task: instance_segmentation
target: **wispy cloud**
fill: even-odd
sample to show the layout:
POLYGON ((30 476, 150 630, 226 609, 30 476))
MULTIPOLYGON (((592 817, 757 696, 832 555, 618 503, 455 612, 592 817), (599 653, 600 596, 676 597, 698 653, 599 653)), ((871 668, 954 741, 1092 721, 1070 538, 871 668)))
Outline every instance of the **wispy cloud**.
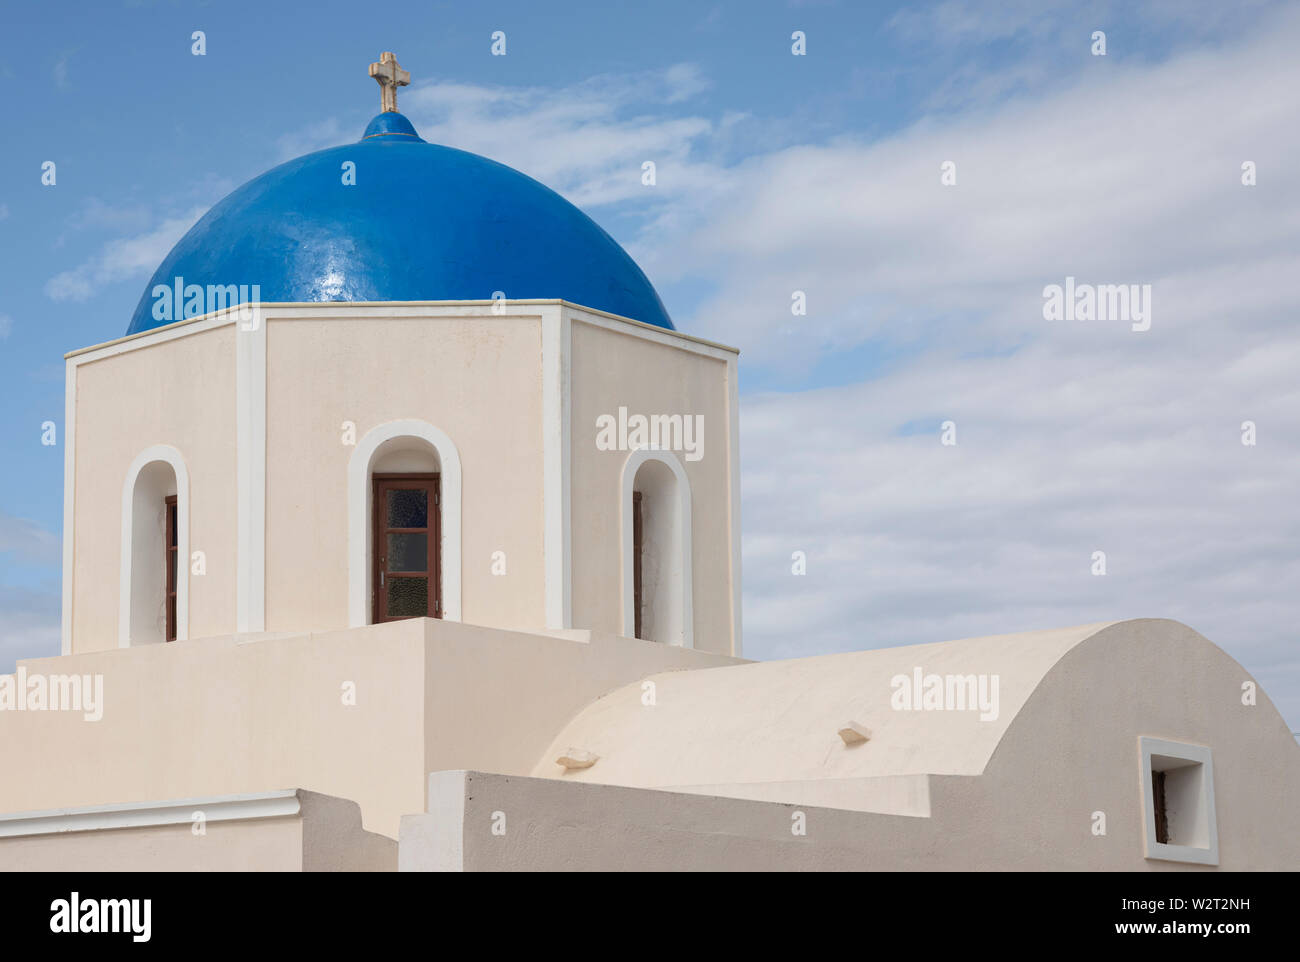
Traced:
POLYGON ((810 366, 830 354, 880 340, 903 348, 923 337, 974 351, 1034 338, 1066 338, 1074 351, 1137 349, 1101 325, 1048 330, 1041 321, 1041 288, 1070 274, 1097 282, 1157 284, 1161 349, 1205 356, 1207 338, 1243 345, 1286 329, 1278 310, 1292 295, 1278 279, 1288 271, 1300 225, 1300 186, 1281 174, 1300 148, 1300 132, 1285 120, 1300 111, 1300 76, 1287 46, 1300 32, 1300 22, 1290 16, 1252 42, 1214 53, 1190 54, 1161 65, 1110 70, 1043 99, 1014 101, 998 112, 921 123, 887 140, 798 146, 755 157, 727 171, 725 191, 696 199, 689 220, 640 239, 652 278, 706 278, 718 292, 695 312, 690 328, 747 347, 750 363, 810 366), (1262 329, 1225 324, 1222 310, 1260 310, 1262 329), (1241 186, 1241 164, 1248 159, 1272 177, 1266 188, 1241 186), (791 290, 808 292, 809 315, 795 320, 789 312, 791 290), (940 164, 956 163, 957 186, 940 185, 940 164))
MULTIPOLYGON (((16 659, 56 655, 60 649, 60 599, 56 590, 45 587, 0 585, 0 674, 13 671, 16 659)), ((0 513, 0 561, 6 562, 10 568, 18 567, 29 574, 54 570, 61 556, 61 545, 57 535, 32 521, 0 513)))
POLYGON ((431 84, 411 92, 406 108, 426 139, 484 154, 528 173, 583 207, 655 200, 656 195, 642 184, 642 164, 648 160, 656 163, 657 191, 680 197, 683 192, 716 185, 724 171, 695 157, 695 146, 714 137, 718 124, 707 117, 663 109, 663 104, 683 105, 708 87, 706 76, 694 65, 677 65, 662 71, 631 75, 601 76, 564 88, 498 88, 461 84, 431 84))
POLYGON ((1284 173, 1300 148, 1300 70, 1293 58, 1300 20, 1286 15, 1243 42, 1118 69, 975 116, 927 121, 888 140, 795 147, 752 159, 732 173, 733 190, 699 206, 680 234, 643 244, 652 277, 708 277, 715 291, 681 326, 742 346, 749 373, 799 385, 830 364, 844 386, 747 397, 742 415, 747 650, 760 657, 923 641, 1133 616, 1170 616, 1199 628, 1258 674, 1294 725, 1300 726, 1300 667, 1294 585, 1300 584, 1300 510, 1292 493, 1300 468, 1300 333, 1294 325, 1300 298, 1289 281, 1300 265, 1300 188, 1284 173), (1069 274, 1094 283, 1151 283, 1153 330, 1135 335, 1124 322, 1044 322, 1041 290, 1069 274), (1241 164, 1249 159, 1271 175, 1267 188, 1241 185, 1241 164), (791 317, 790 292, 807 291, 809 316, 791 317), (939 164, 956 161, 958 186, 940 186, 939 164), (808 552, 808 576, 791 575, 791 552, 808 552), (957 446, 939 443, 943 420, 957 423, 957 446), (1108 574, 1092 575, 1092 552, 1107 552, 1108 574), (1240 443, 1247 419, 1261 432, 1256 447, 1240 443))
POLYGON ((60 89, 66 89, 70 86, 68 76, 68 66, 71 52, 63 52, 55 62, 53 68, 53 77, 56 87, 60 89))
POLYGON ((0 513, 0 554, 12 555, 13 559, 23 564, 46 565, 57 563, 61 557, 61 543, 58 536, 32 521, 0 513))
POLYGON ((0 674, 13 673, 17 660, 57 655, 60 651, 60 598, 55 592, 47 590, 36 591, 0 586, 0 674))
MULTIPOLYGON (((852 136, 796 145, 788 139, 799 125, 712 114, 698 105, 708 77, 694 66, 553 88, 433 83, 403 92, 403 107, 427 139, 487 154, 541 179, 584 207, 621 218, 631 245, 654 281, 712 293, 671 307, 683 329, 742 347, 742 380, 785 388, 743 398, 746 652, 758 657, 787 656, 1145 615, 1176 617, 1201 630, 1253 670, 1300 729, 1300 682, 1294 585, 1300 584, 1300 510, 1292 493, 1300 468, 1300 333, 1293 323, 1300 301, 1290 282, 1300 264, 1300 187, 1288 173, 1300 149, 1300 70, 1294 59, 1300 20, 1288 14, 1236 23, 1230 37, 1192 44, 1166 59, 1085 65, 1047 77, 1033 55, 936 82, 937 113, 883 140, 852 136), (1041 289, 1069 274, 1085 282, 1152 284, 1153 329, 1136 335, 1124 323, 1043 321, 1041 289), (1240 164, 1257 163, 1259 187, 1241 186, 1240 164), (940 421, 956 422, 958 445, 939 444, 940 421), (809 315, 791 315, 791 291, 807 292, 809 315), (940 163, 957 163, 957 187, 940 185, 940 163), (789 573, 794 550, 808 552, 808 575, 789 573), (658 186, 641 185, 642 161, 657 163, 658 186), (1258 445, 1241 445, 1242 421, 1257 423, 1258 445), (1107 552, 1108 574, 1092 575, 1092 552, 1107 552)), ((934 9, 947 20, 895 25, 943 44, 1055 41, 1063 7, 1023 3, 992 24, 989 4, 948 3, 934 9)), ((152 269, 189 222, 115 242, 52 285, 67 297, 80 296, 100 278, 152 269)), ((290 153, 356 138, 330 119, 283 142, 290 153)))
POLYGON ((149 227, 153 216, 147 205, 141 203, 131 204, 110 203, 92 196, 84 202, 80 209, 68 219, 67 226, 72 231, 86 231, 139 232, 149 227))
POLYGON ((288 160, 312 151, 356 140, 360 137, 361 130, 345 131, 338 118, 330 117, 279 137, 276 144, 280 160, 288 160))
POLYGON ((195 208, 183 215, 169 218, 150 230, 133 236, 113 239, 103 244, 97 252, 78 266, 55 275, 46 283, 45 292, 52 300, 80 302, 88 300, 103 286, 150 275, 175 244, 203 213, 204 208, 195 208))
POLYGON ((1063 88, 1083 74, 1107 70, 1114 64, 1145 60, 1153 38, 1172 51, 1192 50, 1199 46, 1230 42, 1251 31, 1276 0, 1243 0, 1237 4, 1191 3, 1180 0, 944 0, 940 2, 901 7, 888 21, 889 39, 910 51, 917 82, 931 87, 923 106, 939 112, 990 106, 1009 96, 1036 96, 1063 88), (1107 56, 1099 58, 1091 54, 1095 30, 1107 35, 1107 56))
POLYGON ((491 155, 557 186, 579 203, 637 215, 636 251, 653 279, 712 290, 692 312, 674 308, 683 329, 740 345, 744 378, 801 386, 831 378, 844 386, 745 397, 742 414, 747 650, 760 658, 921 641, 1134 616, 1170 616, 1198 627, 1257 673, 1292 720, 1300 718, 1293 584, 1300 583, 1300 513, 1291 494, 1300 466, 1300 335, 1292 324, 1300 299, 1286 282, 1300 261, 1300 188, 1284 173, 1300 149, 1300 71, 1292 56, 1300 21, 1286 14, 1229 43, 1206 45, 1154 63, 1114 63, 1046 85, 1036 82, 1033 63, 1003 71, 1025 82, 990 86, 979 110, 929 117, 887 139, 768 146, 726 163, 721 120, 688 109, 668 113, 638 100, 636 85, 603 78, 560 90, 431 85, 414 92, 408 107, 426 137, 491 155), (1069 274, 1093 283, 1150 283, 1153 288, 1153 330, 1135 335, 1126 323, 1046 322, 1041 290, 1069 274), (640 161, 656 152, 671 159, 656 194, 640 188, 640 161), (1262 171, 1259 188, 1239 182, 1245 159, 1262 171), (940 445, 939 424, 956 421, 958 446, 940 445), (808 576, 789 573, 795 550, 809 553, 808 576), (789 313, 793 290, 808 294, 808 316, 789 313), (1241 422, 1258 424, 1259 445, 1241 445, 1241 422), (940 164, 957 163, 958 186, 941 186, 940 164), (1092 552, 1107 552, 1108 574, 1092 575, 1092 552))
MULTIPOLYGON (((598 76, 566 87, 518 87, 432 82, 402 92, 401 107, 424 139, 485 155, 529 174, 583 207, 594 208, 626 202, 652 203, 670 196, 679 199, 687 192, 717 187, 726 172, 695 152, 703 144, 713 146, 729 137, 738 118, 734 113, 716 120, 687 110, 690 101, 711 86, 708 77, 696 64, 677 64, 658 71, 598 76), (656 191, 642 185, 642 164, 653 160, 659 173, 656 191)), ((356 139, 360 131, 346 130, 338 118, 327 118, 281 137, 280 152, 286 157, 356 139)))

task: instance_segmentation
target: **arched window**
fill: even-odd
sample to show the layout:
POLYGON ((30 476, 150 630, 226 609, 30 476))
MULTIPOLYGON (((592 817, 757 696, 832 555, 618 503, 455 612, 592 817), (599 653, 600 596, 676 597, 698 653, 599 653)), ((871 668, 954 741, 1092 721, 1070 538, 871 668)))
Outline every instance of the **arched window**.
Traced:
POLYGON ((672 452, 643 449, 632 452, 625 464, 622 477, 623 635, 693 648, 691 512, 691 492, 683 466, 672 452))
POLYGON ((128 470, 123 488, 119 612, 119 645, 123 647, 188 639, 189 535, 189 495, 188 472, 179 451, 169 446, 154 446, 139 454, 128 470))
POLYGON ((358 444, 349 462, 348 500, 349 524, 349 624, 355 626, 419 616, 460 620, 460 466, 457 448, 443 432, 421 420, 404 420, 384 423, 369 431, 358 444))

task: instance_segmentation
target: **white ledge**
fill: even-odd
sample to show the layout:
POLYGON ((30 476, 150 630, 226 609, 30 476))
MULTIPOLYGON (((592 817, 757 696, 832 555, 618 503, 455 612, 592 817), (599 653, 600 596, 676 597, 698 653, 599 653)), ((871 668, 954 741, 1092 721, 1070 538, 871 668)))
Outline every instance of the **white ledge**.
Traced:
POLYGON ((0 838, 168 825, 190 823, 195 812, 201 812, 206 822, 269 818, 297 815, 301 808, 297 790, 282 790, 269 792, 159 801, 134 802, 0 814, 0 838))

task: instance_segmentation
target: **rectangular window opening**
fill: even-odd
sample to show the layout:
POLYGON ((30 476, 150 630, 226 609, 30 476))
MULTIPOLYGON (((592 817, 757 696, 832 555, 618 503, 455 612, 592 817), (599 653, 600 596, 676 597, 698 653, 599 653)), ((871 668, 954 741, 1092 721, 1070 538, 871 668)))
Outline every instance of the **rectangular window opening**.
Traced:
POLYGON ((1146 858, 1216 865, 1219 861, 1212 755, 1209 747, 1139 736, 1145 816, 1146 858))

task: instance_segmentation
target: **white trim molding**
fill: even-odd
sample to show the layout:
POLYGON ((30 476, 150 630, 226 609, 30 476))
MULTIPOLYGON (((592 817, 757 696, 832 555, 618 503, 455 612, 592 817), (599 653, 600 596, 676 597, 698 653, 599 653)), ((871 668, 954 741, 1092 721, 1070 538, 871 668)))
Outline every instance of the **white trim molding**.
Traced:
POLYGON ((734 360, 739 353, 737 349, 671 330, 610 314, 570 302, 560 301, 572 319, 600 328, 627 334, 655 343, 703 356, 725 361, 734 360))
POLYGON ((119 647, 126 648, 131 646, 131 628, 134 545, 134 493, 139 474, 147 465, 159 462, 168 464, 173 471, 177 492, 177 514, 176 641, 188 640, 189 616, 190 560, 189 537, 190 496, 188 471, 183 457, 177 449, 168 445, 154 445, 139 453, 129 467, 123 484, 119 598, 119 647))
POLYGON ((1219 865, 1219 851, 1211 748, 1139 735, 1140 772, 1143 804, 1145 857, 1151 859, 1210 865, 1219 865), (1155 804, 1152 772, 1165 772, 1165 806, 1170 828, 1170 843, 1162 843, 1156 840, 1155 804))
MULTIPOLYGON (((560 299, 509 299, 505 300, 333 302, 257 302, 174 322, 168 325, 79 349, 64 355, 80 362, 136 349, 235 322, 250 309, 260 312, 265 323, 268 311, 274 311, 274 319, 319 319, 331 317, 353 318, 374 316, 378 308, 385 316, 438 317, 500 316, 505 303, 515 317, 516 308, 556 306, 582 314, 581 319, 607 328, 619 330, 697 353, 720 357, 739 354, 737 349, 675 330, 671 330, 560 299)), ((521 316, 535 317, 539 314, 530 312, 521 316)))
POLYGON ((237 566, 236 589, 236 631, 240 633, 265 631, 266 615, 265 565, 266 549, 266 439, 267 422, 266 399, 266 318, 255 308, 252 324, 235 321, 236 378, 237 566))
POLYGON ((64 462, 63 493, 61 617, 61 655, 72 654, 74 555, 74 526, 76 457, 75 432, 77 363, 69 358, 65 363, 65 412, 63 428, 64 462))
POLYGON ((691 511, 692 499, 690 483, 682 463, 672 451, 640 447, 630 452, 623 466, 620 491, 622 580, 623 589, 622 608, 622 634, 627 637, 635 637, 633 533, 633 494, 636 476, 642 465, 649 461, 659 461, 671 469, 676 481, 675 488, 678 499, 678 512, 681 582, 680 590, 682 625, 681 637, 669 643, 693 649, 693 528, 691 511))
POLYGON ((542 339, 542 420, 544 472, 544 521, 545 609, 546 629, 559 630, 572 628, 572 572, 571 489, 570 467, 571 463, 571 322, 567 312, 558 307, 544 309, 541 323, 542 339))
POLYGON ((0 815, 0 838, 161 826, 192 823, 195 812, 201 812, 205 822, 258 819, 299 815, 301 807, 297 789, 280 791, 151 802, 133 802, 58 809, 31 811, 0 815))
POLYGON ((729 460, 728 465, 729 487, 729 515, 728 522, 731 547, 731 576, 730 580, 731 600, 732 657, 742 657, 742 550, 740 449, 738 379, 738 359, 733 355, 727 361, 728 399, 729 416, 728 420, 729 460))
POLYGON ((371 623, 369 543, 372 463, 381 444, 401 438, 414 438, 428 443, 436 451, 440 466, 441 524, 440 557, 443 618, 450 621, 461 621, 462 540, 461 533, 462 472, 458 450, 448 435, 428 422, 416 419, 403 419, 383 423, 373 428, 359 441, 350 458, 348 468, 348 521, 349 627, 359 627, 371 623))

